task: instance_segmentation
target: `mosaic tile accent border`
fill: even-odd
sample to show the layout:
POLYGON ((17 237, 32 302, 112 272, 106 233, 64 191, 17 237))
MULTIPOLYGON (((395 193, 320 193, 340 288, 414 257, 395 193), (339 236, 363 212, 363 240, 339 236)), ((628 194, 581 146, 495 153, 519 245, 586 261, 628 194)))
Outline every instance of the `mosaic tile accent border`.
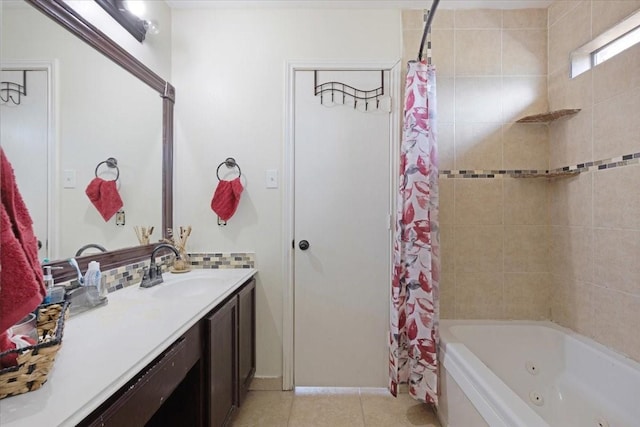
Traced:
MULTIPOLYGON (((213 269, 222 268, 254 268, 255 262, 255 253, 194 253, 189 255, 191 264, 195 269, 202 268, 209 268, 213 269)), ((125 288, 129 286, 139 284, 142 279, 142 269, 149 266, 150 261, 142 261, 102 272, 102 279, 106 284, 109 293, 125 288)), ((174 257, 172 253, 157 257, 156 262, 162 265, 163 271, 167 271, 174 257)), ((73 287, 77 286, 77 279, 65 282, 55 284, 59 286, 73 287)))
POLYGON ((560 174, 570 172, 575 172, 577 173, 621 167, 640 163, 640 153, 634 153, 617 157, 589 162, 548 170, 526 170, 522 169, 512 170, 443 170, 439 171, 439 177, 444 178, 493 178, 516 177, 522 177, 535 175, 540 176, 545 174, 552 178, 554 174, 560 174))
POLYGON ((238 268, 254 268, 255 264, 255 253, 189 253, 190 261, 191 265, 196 268, 211 269, 238 268))
POLYGON ((454 178, 497 178, 508 177, 520 174, 534 174, 547 173, 550 171, 532 170, 441 170, 439 173, 439 177, 454 178))

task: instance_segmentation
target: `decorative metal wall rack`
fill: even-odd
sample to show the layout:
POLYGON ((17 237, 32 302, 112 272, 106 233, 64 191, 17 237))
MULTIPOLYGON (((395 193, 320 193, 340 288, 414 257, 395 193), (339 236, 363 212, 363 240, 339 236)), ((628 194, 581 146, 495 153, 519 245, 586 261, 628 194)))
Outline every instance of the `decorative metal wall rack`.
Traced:
POLYGON ((0 99, 7 104, 10 100, 14 105, 20 105, 21 101, 21 97, 27 95, 27 77, 26 79, 27 70, 22 70, 23 76, 23 83, 21 86, 19 83, 11 82, 0 82, 0 99))
POLYGON ((344 104, 347 97, 354 99, 354 109, 357 108, 358 101, 365 101, 365 110, 368 110, 369 104, 371 101, 375 100, 376 109, 378 109, 380 104, 380 99, 378 99, 384 95, 384 70, 380 70, 380 87, 372 90, 361 90, 343 83, 332 81, 318 84, 318 71, 314 69, 314 96, 321 96, 321 104, 324 100, 325 93, 329 93, 331 97, 331 102, 336 102, 336 94, 338 94, 338 98, 342 97, 342 103, 344 104))

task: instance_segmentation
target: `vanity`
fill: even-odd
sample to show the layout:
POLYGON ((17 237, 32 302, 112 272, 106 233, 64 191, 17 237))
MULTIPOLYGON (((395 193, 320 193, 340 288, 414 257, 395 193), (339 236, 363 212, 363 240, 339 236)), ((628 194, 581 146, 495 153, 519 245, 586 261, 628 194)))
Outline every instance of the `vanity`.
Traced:
POLYGON ((0 400, 0 411, 3 426, 18 427, 39 425, 56 426, 227 426, 234 411, 242 404, 255 370, 255 269, 192 270, 184 275, 163 274, 166 282, 149 289, 132 286, 109 294, 109 304, 72 317, 65 324, 63 343, 46 384, 39 390, 0 400))

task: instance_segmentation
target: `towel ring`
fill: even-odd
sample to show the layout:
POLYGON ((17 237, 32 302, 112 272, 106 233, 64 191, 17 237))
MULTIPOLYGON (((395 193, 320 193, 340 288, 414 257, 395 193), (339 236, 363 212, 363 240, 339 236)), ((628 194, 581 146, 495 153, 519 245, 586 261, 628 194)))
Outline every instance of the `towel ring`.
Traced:
POLYGON ((241 170, 239 166, 236 162, 234 158, 229 157, 224 161, 218 165, 216 172, 216 175, 219 181, 223 180, 220 178, 219 171, 222 166, 225 165, 229 168, 234 168, 234 167, 238 169, 238 179, 241 175, 241 170))
POLYGON ((119 178, 119 169, 117 165, 117 159, 111 157, 106 160, 99 163, 96 167, 95 172, 95 176, 98 177, 98 171, 99 167, 103 164, 105 164, 110 168, 115 168, 116 170, 116 178, 112 181, 117 181, 119 178))

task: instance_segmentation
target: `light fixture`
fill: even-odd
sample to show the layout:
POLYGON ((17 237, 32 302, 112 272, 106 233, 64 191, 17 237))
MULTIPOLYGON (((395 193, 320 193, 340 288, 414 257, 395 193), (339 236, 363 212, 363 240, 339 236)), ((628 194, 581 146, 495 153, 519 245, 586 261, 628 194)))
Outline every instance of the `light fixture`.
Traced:
POLYGON ((154 35, 159 34, 160 30, 157 20, 150 20, 146 19, 147 9, 145 1, 141 0, 123 0, 123 6, 132 14, 143 21, 143 26, 147 34, 154 35))
POLYGON ((126 0, 122 2, 124 6, 130 13, 143 20, 145 19, 146 5, 144 1, 138 0, 126 0))
POLYGON ((155 35, 159 33, 159 27, 157 21, 145 19, 147 13, 145 1, 139 0, 94 0, 104 9, 121 25, 140 42, 143 42, 147 34, 155 35))
POLYGON ((147 33, 148 34, 152 35, 156 35, 160 33, 160 29, 158 24, 157 21, 153 20, 145 20, 143 23, 145 29, 147 33))

